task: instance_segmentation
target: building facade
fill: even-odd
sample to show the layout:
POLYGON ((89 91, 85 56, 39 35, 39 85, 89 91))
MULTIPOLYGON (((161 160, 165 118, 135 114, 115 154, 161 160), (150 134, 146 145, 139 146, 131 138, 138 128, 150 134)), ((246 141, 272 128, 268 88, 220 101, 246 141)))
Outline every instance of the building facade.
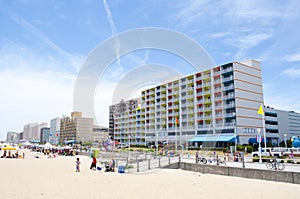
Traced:
POLYGON ((103 142, 107 140, 108 138, 109 140, 109 131, 107 127, 101 126, 94 126, 93 129, 93 141, 94 145, 96 145, 101 146, 103 142))
POLYGON ((65 117, 60 120, 60 132, 59 143, 65 143, 69 141, 80 142, 92 142, 93 140, 93 126, 94 128, 93 122, 93 118, 88 118, 82 117, 82 116, 81 112, 72 112, 70 117, 65 117))
POLYGON ((41 128, 40 135, 40 142, 43 143, 49 142, 50 128, 46 127, 42 127, 44 128, 41 128))
POLYGON ((55 118, 50 121, 50 127, 49 142, 52 144, 57 145, 59 144, 60 130, 60 122, 61 118, 55 118))
POLYGON ((267 142, 271 142, 273 146, 277 146, 281 141, 284 141, 288 140, 293 136, 299 136, 300 134, 300 114, 293 111, 288 111, 280 110, 267 106, 264 109, 265 120, 266 128, 266 132, 267 142))
POLYGON ((186 142, 201 144, 208 142, 214 143, 235 142, 242 144, 248 143, 250 138, 256 137, 257 129, 263 129, 263 118, 256 112, 263 102, 263 96, 262 81, 260 63, 254 60, 242 62, 234 62, 215 67, 211 69, 203 71, 142 91, 141 96, 141 108, 118 110, 113 114, 113 128, 109 129, 114 132, 114 136, 115 140, 126 143, 141 145, 145 145, 148 141, 161 140, 180 144, 186 142))
POLYGON ((39 142, 40 140, 40 135, 41 129, 48 126, 49 125, 45 122, 44 122, 40 124, 36 123, 31 123, 24 126, 23 131, 23 139, 27 141, 34 141, 39 142))
POLYGON ((6 141, 9 143, 15 143, 19 142, 20 138, 20 134, 16 132, 7 132, 7 136, 6 141))
POLYGON ((139 105, 141 102, 140 103, 140 98, 135 98, 137 99, 133 99, 126 101, 125 101, 122 99, 119 104, 111 105, 109 108, 109 135, 113 140, 114 136, 114 126, 115 128, 114 122, 114 118, 115 114, 122 113, 128 111, 132 111, 136 109, 139 105))

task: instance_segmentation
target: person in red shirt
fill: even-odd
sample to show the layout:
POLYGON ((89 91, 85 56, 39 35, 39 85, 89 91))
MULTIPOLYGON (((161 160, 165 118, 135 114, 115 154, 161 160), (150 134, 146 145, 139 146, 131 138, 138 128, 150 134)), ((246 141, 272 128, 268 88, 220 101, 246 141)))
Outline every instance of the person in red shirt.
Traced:
POLYGON ((94 156, 91 158, 93 158, 90 168, 92 170, 96 170, 96 166, 97 162, 96 158, 94 156))

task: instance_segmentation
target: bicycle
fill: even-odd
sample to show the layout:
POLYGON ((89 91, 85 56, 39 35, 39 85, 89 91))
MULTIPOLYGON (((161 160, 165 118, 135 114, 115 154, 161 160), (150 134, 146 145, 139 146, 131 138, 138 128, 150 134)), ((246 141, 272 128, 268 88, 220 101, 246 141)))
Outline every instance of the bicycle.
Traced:
POLYGON ((272 169, 277 170, 283 170, 285 169, 285 165, 277 160, 275 158, 275 162, 273 159, 271 159, 266 163, 266 167, 270 170, 274 170, 272 169))
POLYGON ((207 162, 206 158, 202 157, 197 157, 196 163, 201 163, 206 164, 207 162))
POLYGON ((209 157, 207 161, 209 164, 222 165, 226 165, 226 163, 223 159, 219 158, 218 159, 214 157, 209 157))

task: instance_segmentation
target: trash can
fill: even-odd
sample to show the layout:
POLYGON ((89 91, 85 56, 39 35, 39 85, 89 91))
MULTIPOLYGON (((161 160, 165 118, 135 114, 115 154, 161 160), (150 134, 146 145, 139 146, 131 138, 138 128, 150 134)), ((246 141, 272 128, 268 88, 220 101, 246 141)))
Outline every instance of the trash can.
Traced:
POLYGON ((125 166, 120 165, 118 168, 118 173, 124 173, 125 171, 125 166))

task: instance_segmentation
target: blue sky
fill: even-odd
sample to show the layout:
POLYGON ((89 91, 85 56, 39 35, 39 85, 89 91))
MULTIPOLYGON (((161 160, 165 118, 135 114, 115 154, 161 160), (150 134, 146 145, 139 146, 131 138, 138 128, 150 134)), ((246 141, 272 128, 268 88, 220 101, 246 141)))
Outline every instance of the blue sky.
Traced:
MULTIPOLYGON (((116 34, 136 28, 151 27, 167 28, 184 34, 193 39, 204 48, 216 65, 249 59, 255 59, 261 62, 263 80, 265 104, 279 109, 300 111, 300 68, 299 64, 300 58, 300 4, 296 1, 208 1, 204 0, 196 1, 177 1, 139 0, 126 1, 116 0, 112 1, 106 0, 59 1, 19 0, 12 1, 0 0, 0 136, 0 140, 4 140, 7 131, 21 132, 25 124, 33 122, 49 122, 53 118, 68 114, 72 111, 73 90, 78 71, 90 53, 101 43, 116 34)), ((182 74, 189 74, 194 72, 193 68, 186 62, 177 56, 157 50, 149 49, 128 54, 112 64, 106 72, 95 95, 95 111, 98 124, 108 126, 108 106, 111 102, 112 91, 117 84, 123 74, 137 66, 148 63, 159 63, 164 65, 171 66, 182 74)))

